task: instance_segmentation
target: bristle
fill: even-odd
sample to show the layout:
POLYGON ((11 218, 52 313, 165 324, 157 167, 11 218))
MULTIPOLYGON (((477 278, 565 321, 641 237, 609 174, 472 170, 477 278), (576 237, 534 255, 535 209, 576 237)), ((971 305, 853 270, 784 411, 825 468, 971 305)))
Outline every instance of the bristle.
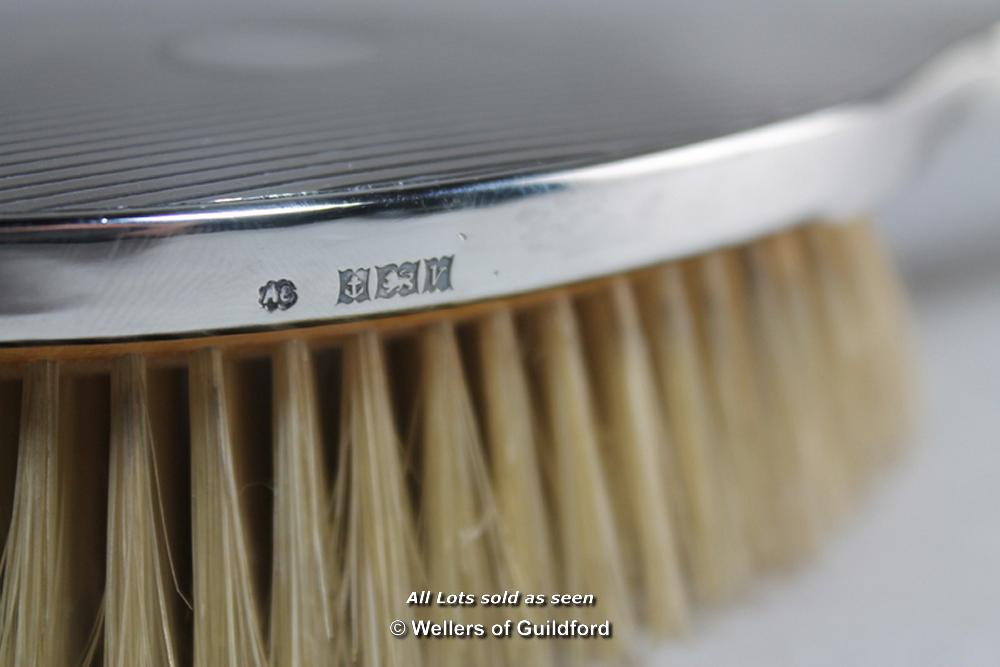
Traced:
POLYGON ((485 407, 484 424, 492 471, 492 480, 501 528, 511 562, 512 578, 518 581, 519 590, 534 591, 541 590, 554 579, 555 565, 546 499, 543 494, 542 478, 537 443, 535 418, 531 407, 528 386, 514 323, 510 311, 503 310, 481 320, 476 328, 485 407))
POLYGON ((796 230, 775 236, 761 245, 762 254, 778 276, 783 290, 788 329, 786 336, 791 352, 797 355, 795 362, 800 422, 808 425, 815 438, 814 466, 817 472, 816 485, 823 495, 824 513, 829 528, 843 517, 849 505, 848 497, 851 490, 851 464, 845 443, 846 433, 837 419, 834 382, 837 376, 830 369, 831 357, 826 344, 821 301, 817 300, 814 287, 815 273, 807 263, 807 248, 796 230))
MULTIPOLYGON (((632 573, 634 596, 642 601, 642 615, 651 629, 661 634, 682 632, 687 626, 687 601, 681 577, 680 560, 669 510, 665 455, 667 444, 662 412, 650 357, 632 289, 624 279, 615 279, 607 289, 583 300, 582 319, 591 364, 597 414, 603 421, 603 460, 616 506, 616 519, 622 534, 622 551, 632 573)), ((710 471, 702 470, 698 473, 704 476, 710 471)), ((730 545, 715 543, 716 548, 730 545)))
MULTIPOLYGON (((753 483, 753 471, 744 454, 749 449, 740 437, 726 438, 722 420, 713 421, 710 411, 713 401, 708 392, 706 366, 702 361, 695 318, 685 287, 682 266, 674 265, 655 270, 640 286, 646 329, 662 394, 662 409, 669 427, 670 461, 678 468, 674 477, 682 488, 675 495, 687 567, 697 599, 706 602, 717 602, 731 597, 746 583, 749 573, 749 550, 744 523, 754 510, 747 506, 757 489, 753 483)), ((740 370, 731 366, 722 371, 731 373, 740 370)))
POLYGON ((0 665, 66 664, 82 656, 81 647, 72 645, 72 637, 79 632, 71 626, 66 604, 69 600, 67 558, 72 556, 65 551, 67 520, 64 495, 69 481, 58 436, 59 414, 59 369, 55 363, 39 361, 28 370, 24 382, 22 424, 12 514, 2 565, 4 587, 0 601, 0 665))
POLYGON ((329 492, 319 429, 315 385, 309 350, 302 341, 289 341, 277 350, 274 361, 274 504, 270 631, 270 662, 275 667, 329 664, 336 654, 335 642, 343 642, 344 635, 335 637, 332 580, 339 567, 333 552, 329 492))
MULTIPOLYGON (((528 386, 513 318, 509 310, 501 310, 478 321, 475 331, 482 388, 484 431, 490 461, 499 530, 509 561, 509 579, 502 588, 523 593, 545 591, 555 580, 556 561, 553 549, 549 506, 544 495, 535 419, 531 406, 528 386)), ((514 645, 516 664, 542 666, 552 664, 553 648, 548 642, 527 640, 514 645)), ((536 622, 544 621, 539 609, 522 604, 521 609, 526 619, 536 622)))
MULTIPOLYGON (((509 570, 504 543, 500 538, 497 516, 479 434, 453 328, 448 322, 430 326, 420 334, 419 351, 421 375, 418 415, 421 470, 420 528, 423 560, 427 568, 427 585, 433 592, 460 593, 495 592, 509 570)), ((506 658, 507 644, 496 645, 473 638, 465 641, 431 641, 426 644, 428 664, 445 667, 468 665, 508 665, 506 658)), ((488 627, 499 618, 492 609, 477 606, 432 607, 430 614, 434 620, 452 620, 458 623, 480 623, 488 627)))
POLYGON ((860 486, 891 457, 909 422, 913 382, 907 362, 912 344, 906 328, 907 318, 900 289, 870 225, 858 222, 841 226, 811 225, 800 231, 815 273, 814 300, 822 305, 824 330, 827 335, 828 359, 836 380, 834 398, 844 430, 854 487, 860 486))
MULTIPOLYGON (((513 317, 509 310, 501 310, 480 320, 476 327, 477 350, 482 385, 484 433, 491 466, 492 481, 500 532, 510 564, 510 589, 524 593, 545 591, 557 579, 550 506, 544 492, 542 476, 542 461, 539 455, 536 416, 531 406, 528 383, 513 317)), ((552 662, 551 646, 544 642, 529 642, 534 648, 530 655, 519 655, 518 664, 544 665, 552 662)), ((528 620, 543 620, 536 607, 523 606, 522 610, 528 620)))
POLYGON ((117 361, 112 370, 111 395, 111 426, 108 505, 107 565, 104 628, 105 664, 114 667, 137 666, 172 666, 180 664, 176 632, 179 601, 168 546, 163 494, 170 491, 159 479, 156 447, 150 422, 146 364, 140 356, 131 355, 117 361))
POLYGON ((789 480, 782 485, 783 505, 788 512, 787 536, 791 540, 784 546, 785 556, 789 561, 796 561, 817 548, 826 527, 828 511, 826 503, 828 490, 822 468, 820 434, 802 412, 804 405, 802 379, 798 367, 801 355, 792 336, 788 309, 777 268, 769 265, 766 251, 759 245, 755 245, 733 259, 746 274, 753 342, 756 352, 767 427, 767 439, 772 444, 770 461, 780 480, 789 480))
POLYGON ((367 332, 356 325, 328 337, 290 332, 280 345, 202 349, 186 356, 124 356, 101 362, 65 360, 13 366, 0 381, 0 529, 7 533, 0 570, 0 664, 212 665, 530 665, 536 667, 629 657, 629 640, 638 629, 664 635, 683 631, 691 606, 732 599, 762 570, 795 564, 825 539, 878 470, 897 453, 911 387, 905 313, 899 288, 869 224, 809 225, 729 248, 542 296, 431 315, 405 325, 382 321, 367 332), (614 640, 394 638, 387 627, 394 619, 483 624, 507 619, 613 622, 614 640), (407 605, 410 592, 593 594, 597 604, 571 608, 407 605))
POLYGON ((868 436, 873 427, 865 417, 873 407, 866 395, 870 388, 868 377, 871 371, 865 349, 866 332, 859 326, 860 308, 849 287, 852 269, 844 263, 842 254, 836 250, 840 241, 825 226, 809 226, 802 234, 813 267, 811 284, 812 298, 819 308, 820 326, 826 347, 827 381, 830 390, 829 400, 842 437, 840 444, 847 468, 851 492, 855 493, 868 475, 870 464, 868 436))
POLYGON ((402 454, 393 419, 381 342, 374 333, 363 333, 347 341, 343 353, 343 384, 339 459, 335 498, 335 532, 343 553, 343 573, 340 579, 340 617, 343 629, 351 628, 340 641, 349 641, 349 664, 371 667, 383 665, 404 665, 418 667, 422 664, 419 641, 415 639, 402 640, 394 638, 386 629, 389 621, 409 615, 404 603, 410 592, 423 589, 419 564, 413 510, 406 485, 402 454))
POLYGON ((797 486, 797 482, 782 475, 789 471, 780 469, 787 457, 769 432, 762 391, 759 359, 751 332, 746 282, 735 269, 732 252, 716 252, 692 262, 686 267, 702 342, 702 358, 710 393, 711 420, 718 426, 715 432, 720 449, 747 452, 737 479, 742 481, 737 491, 747 534, 748 543, 758 565, 769 566, 786 563, 794 521, 789 518, 797 509, 797 496, 788 490, 797 486))
POLYGON ((602 622, 613 618, 617 648, 607 642, 592 645, 597 650, 620 649, 635 627, 625 579, 621 539, 617 529, 602 458, 578 325, 569 299, 563 296, 529 314, 535 345, 536 378, 542 409, 545 441, 540 444, 543 449, 548 448, 548 478, 554 500, 554 524, 558 541, 559 562, 562 564, 558 579, 549 586, 558 586, 562 590, 595 594, 600 605, 572 611, 582 622, 602 622))
POLYGON ((248 522, 240 495, 243 483, 239 461, 244 452, 233 438, 230 425, 231 413, 226 386, 226 374, 221 353, 217 350, 205 350, 192 356, 189 374, 191 427, 192 525, 194 592, 194 664, 199 667, 219 666, 244 667, 267 665, 259 604, 251 562, 247 527, 248 522))
POLYGON ((781 449, 775 453, 774 464, 779 467, 781 479, 788 479, 786 506, 793 510, 790 534, 793 540, 787 553, 793 560, 814 551, 829 528, 836 507, 838 490, 836 478, 832 474, 836 467, 837 454, 831 451, 830 432, 817 411, 817 402, 830 401, 824 378, 815 378, 802 330, 802 285, 793 282, 784 242, 779 238, 768 238, 746 249, 743 260, 749 281, 749 293, 757 354, 760 364, 766 410, 771 422, 771 438, 781 449))
POLYGON ((915 384, 911 371, 910 361, 914 344, 907 326, 909 320, 902 288, 873 226, 862 221, 845 226, 839 237, 841 259, 853 274, 847 286, 858 305, 857 312, 860 325, 866 327, 866 353, 874 395, 870 410, 872 447, 876 449, 876 465, 882 465, 894 456, 912 419, 911 410, 916 402, 913 395, 915 384))

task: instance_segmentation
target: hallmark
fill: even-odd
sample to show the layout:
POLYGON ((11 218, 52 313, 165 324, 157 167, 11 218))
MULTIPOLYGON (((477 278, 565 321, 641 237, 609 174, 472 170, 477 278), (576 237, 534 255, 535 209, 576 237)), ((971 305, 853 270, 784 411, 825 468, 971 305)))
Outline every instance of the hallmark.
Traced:
POLYGON ((340 288, 337 304, 347 304, 368 301, 374 292, 374 299, 385 299, 408 296, 412 294, 445 291, 452 290, 451 273, 454 256, 447 256, 374 266, 374 271, 369 267, 339 270, 339 282, 340 288), (374 286, 370 285, 374 275, 374 286), (421 290, 421 270, 423 277, 421 290))
POLYGON ((390 298, 394 296, 406 296, 418 292, 417 280, 418 262, 405 262, 400 264, 390 264, 376 267, 376 279, 377 283, 376 298, 390 298))
POLYGON ((349 303, 368 301, 369 297, 368 285, 370 272, 368 268, 361 268, 357 269, 339 270, 340 282, 340 294, 337 303, 351 304, 349 303))
POLYGON ((451 280, 450 275, 453 258, 453 256, 446 256, 446 257, 427 259, 424 260, 426 268, 424 292, 445 291, 451 289, 451 280))
POLYGON ((287 279, 282 279, 278 280, 271 280, 260 287, 258 291, 259 295, 258 302, 260 306, 269 312, 273 312, 276 310, 286 310, 294 306, 298 299, 296 288, 293 282, 287 279))

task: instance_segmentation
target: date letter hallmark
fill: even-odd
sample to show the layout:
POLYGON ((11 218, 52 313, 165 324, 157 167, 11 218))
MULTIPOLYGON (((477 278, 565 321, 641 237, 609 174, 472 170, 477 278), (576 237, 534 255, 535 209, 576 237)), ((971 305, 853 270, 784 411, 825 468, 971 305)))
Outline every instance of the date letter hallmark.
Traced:
POLYGON ((273 312, 276 310, 286 310, 294 306, 298 298, 296 288, 293 282, 287 279, 281 279, 279 280, 271 280, 259 288, 259 295, 258 302, 260 306, 269 312, 273 312))
POLYGON ((426 259, 424 261, 426 269, 425 274, 425 283, 424 292, 446 291, 451 289, 451 269, 453 260, 453 256, 446 256, 446 257, 426 259))
POLYGON ((377 300, 408 296, 412 294, 445 291, 452 290, 451 273, 454 255, 375 266, 373 271, 368 267, 353 269, 339 270, 339 288, 338 304, 351 304, 370 300, 372 292, 377 300), (374 273, 374 289, 370 290, 369 282, 374 273), (421 282, 421 271, 424 277, 421 282))

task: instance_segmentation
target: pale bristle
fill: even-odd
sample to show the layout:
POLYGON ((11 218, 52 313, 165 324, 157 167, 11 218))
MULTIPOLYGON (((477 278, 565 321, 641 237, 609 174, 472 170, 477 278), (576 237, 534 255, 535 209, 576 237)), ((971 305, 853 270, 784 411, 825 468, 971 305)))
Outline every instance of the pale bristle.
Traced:
MULTIPOLYGON (((541 592, 550 587, 555 579, 555 564, 548 502, 544 496, 541 463, 537 447, 536 424, 514 322, 509 310, 504 309, 483 318, 477 324, 475 334, 478 341, 478 358, 481 377, 484 429, 486 443, 492 470, 491 480, 493 485, 500 534, 509 561, 509 581, 504 583, 505 589, 523 592, 541 592)), ((528 640, 515 646, 516 664, 543 666, 553 663, 552 647, 549 643, 528 640)), ((537 622, 544 620, 543 614, 535 607, 522 606, 523 618, 537 622)))
POLYGON ((205 350, 194 355, 190 361, 189 382, 191 433, 192 530, 194 595, 194 664, 199 667, 219 666, 242 667, 262 666, 267 664, 258 597, 252 567, 246 516, 240 494, 243 483, 239 461, 245 453, 234 439, 230 427, 231 413, 223 358, 219 350, 205 350))
POLYGON ((867 416, 871 410, 869 364, 873 361, 866 352, 866 339, 870 334, 862 324, 865 320, 857 299, 849 287, 854 275, 853 268, 845 264, 840 248, 841 242, 837 235, 828 234, 825 227, 808 227, 803 234, 813 263, 812 298, 819 307, 821 320, 819 327, 823 333, 826 346, 826 364, 829 375, 830 393, 828 398, 840 427, 842 454, 845 458, 852 492, 856 491, 870 464, 870 433, 874 428, 867 416))
POLYGON ((150 417, 150 402, 145 361, 136 354, 117 361, 111 373, 111 418, 107 543, 107 564, 104 633, 105 664, 109 666, 172 666, 181 664, 177 636, 178 599, 175 573, 169 550, 164 500, 173 490, 159 475, 158 450, 167 444, 155 442, 150 417))
POLYGON ((834 383, 837 375, 833 370, 823 322, 821 302, 816 298, 815 273, 807 266, 807 247, 797 230, 771 238, 763 247, 763 260, 777 269, 784 289, 788 326, 786 336, 797 357, 796 361, 801 423, 810 427, 815 434, 814 450, 817 489, 824 494, 825 516, 830 527, 839 521, 848 509, 851 478, 849 446, 845 446, 846 433, 837 417, 834 383))
MULTIPOLYGON (((546 456, 555 516, 554 525, 558 542, 558 556, 561 575, 548 586, 553 589, 594 594, 600 602, 600 606, 575 609, 570 614, 586 624, 614 619, 616 643, 626 642, 635 628, 622 555, 624 547, 616 522, 598 440, 598 429, 577 321, 568 297, 563 296, 531 313, 530 325, 537 347, 535 358, 537 381, 545 440, 539 445, 550 450, 546 456)), ((593 646, 606 651, 613 648, 600 643, 593 646)), ((672 558, 674 554, 664 553, 663 558, 672 558)), ((668 508, 662 510, 665 520, 668 508)))
MULTIPOLYGON (((505 546, 500 538, 498 522, 484 455, 453 329, 449 323, 431 325, 421 334, 419 342, 420 384, 418 402, 421 502, 420 512, 421 542, 429 590, 450 593, 495 592, 508 571, 505 546)), ((474 638, 466 641, 433 641, 426 644, 428 661, 432 666, 505 665, 506 644, 496 646, 474 638)), ((477 603, 477 606, 431 607, 430 617, 436 620, 453 620, 457 623, 481 623, 488 627, 500 617, 477 603)))
MULTIPOLYGON (((790 519, 797 509, 797 495, 789 491, 798 485, 797 478, 788 478, 786 455, 770 431, 762 393, 759 354, 754 346, 749 320, 751 309, 746 292, 746 281, 734 268, 733 255, 728 252, 717 252, 694 261, 686 267, 693 298, 691 303, 697 317, 702 343, 702 359, 711 398, 708 404, 712 421, 718 427, 709 437, 716 441, 718 449, 744 454, 733 458, 740 465, 732 482, 745 522, 747 541, 756 565, 767 566, 784 563, 793 542, 794 524, 790 519)), ((684 393, 683 385, 678 384, 674 393, 684 393)))
POLYGON ((905 313, 899 288, 868 224, 809 225, 728 249, 529 298, 379 322, 371 327, 288 333, 276 347, 260 340, 185 353, 55 362, 0 367, 0 466, 0 528, 6 529, 0 596, 0 664, 213 665, 530 665, 542 667, 629 655, 630 639, 640 631, 667 636, 685 631, 693 607, 737 598, 759 571, 795 564, 823 542, 898 448, 910 390, 905 313), (491 639, 491 624, 505 620, 612 622, 613 640, 491 639), (486 638, 393 638, 389 625, 396 619, 482 624, 486 638), (517 607, 410 605, 411 592, 521 593, 517 607), (529 607, 524 594, 593 594, 596 604, 576 607, 529 607))
POLYGON ((854 224, 846 227, 841 235, 827 234, 839 241, 838 256, 844 267, 840 273, 852 273, 846 286, 855 305, 854 317, 859 325, 865 328, 864 345, 872 398, 868 413, 875 466, 883 464, 894 455, 911 420, 911 410, 915 402, 912 395, 915 386, 909 362, 913 343, 907 326, 908 320, 904 297, 896 275, 886 258, 875 230, 868 224, 854 224))
MULTIPOLYGON (((708 602, 717 602, 733 596, 746 582, 749 572, 749 547, 744 528, 745 518, 753 515, 754 509, 744 504, 753 491, 752 467, 748 469, 744 430, 736 426, 732 435, 726 432, 724 418, 714 419, 711 410, 714 401, 708 390, 710 379, 700 353, 696 315, 685 288, 682 267, 674 265, 659 270, 638 285, 650 342, 663 396, 663 411, 670 429, 670 459, 678 469, 675 476, 681 488, 674 496, 683 533, 681 543, 685 548, 687 567, 697 599, 708 602)), ((732 392, 735 379, 726 377, 719 386, 732 392)), ((716 343, 722 346, 733 345, 726 337, 731 331, 725 331, 716 343)), ((731 362, 722 372, 734 373, 740 371, 731 362)), ((729 397, 719 395, 713 399, 721 403, 729 397)), ((726 349, 723 354, 732 355, 733 349, 726 349)))
POLYGON ((329 492, 320 432, 314 373, 309 351, 301 341, 290 341, 276 351, 273 374, 274 394, 274 502, 270 629, 270 660, 274 667, 329 664, 347 633, 334 633, 333 575, 339 569, 333 546, 329 492))
POLYGON ((0 605, 0 661, 3 665, 62 664, 81 656, 73 654, 70 639, 75 630, 70 627, 66 608, 67 558, 72 556, 65 552, 66 507, 63 495, 70 478, 62 478, 70 471, 65 466, 58 436, 59 416, 59 372, 55 363, 38 361, 28 370, 24 381, 23 412, 16 481, 8 539, 3 554, 2 570, 4 585, 0 605))
POLYGON ((421 666, 420 646, 416 641, 400 641, 387 632, 388 622, 409 615, 405 602, 410 593, 423 588, 418 556, 414 513, 407 489, 401 448, 394 424, 384 358, 379 338, 371 333, 363 333, 349 340, 344 347, 340 446, 335 501, 335 528, 342 551, 343 573, 340 579, 340 616, 344 627, 342 641, 349 641, 349 663, 374 667, 385 665, 421 666))
MULTIPOLYGON (((679 633, 687 626, 687 605, 673 525, 669 513, 668 488, 672 476, 663 474, 666 466, 684 458, 681 454, 669 463, 665 462, 668 443, 650 355, 632 289, 624 279, 618 278, 606 290, 583 300, 582 319, 591 364, 598 419, 604 423, 602 459, 616 502, 616 519, 620 527, 622 550, 632 574, 634 596, 642 600, 642 614, 650 628, 660 633, 679 633)), ((730 545, 718 542, 712 546, 725 548, 730 545)))
POLYGON ((757 350, 769 427, 769 437, 777 446, 773 460, 784 478, 793 480, 784 503, 794 511, 790 526, 791 543, 787 555, 794 559, 816 548, 836 515, 844 485, 841 447, 836 444, 827 413, 831 403, 829 381, 814 369, 822 361, 811 356, 808 320, 810 316, 804 302, 806 287, 794 270, 793 258, 789 256, 785 238, 778 236, 760 241, 746 250, 741 260, 747 270, 755 346, 757 350))

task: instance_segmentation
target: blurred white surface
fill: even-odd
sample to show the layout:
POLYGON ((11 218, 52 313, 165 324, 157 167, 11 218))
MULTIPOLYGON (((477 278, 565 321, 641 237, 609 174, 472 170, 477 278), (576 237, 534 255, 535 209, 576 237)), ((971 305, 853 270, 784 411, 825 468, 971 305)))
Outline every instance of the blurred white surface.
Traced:
POLYGON ((857 667, 994 667, 1000 664, 1000 317, 1000 94, 975 110, 969 123, 883 211, 884 229, 911 293, 921 356, 924 395, 921 421, 912 451, 880 485, 819 558, 791 576, 777 577, 755 588, 740 605, 701 616, 691 639, 662 645, 654 651, 651 664, 693 667, 857 667))

